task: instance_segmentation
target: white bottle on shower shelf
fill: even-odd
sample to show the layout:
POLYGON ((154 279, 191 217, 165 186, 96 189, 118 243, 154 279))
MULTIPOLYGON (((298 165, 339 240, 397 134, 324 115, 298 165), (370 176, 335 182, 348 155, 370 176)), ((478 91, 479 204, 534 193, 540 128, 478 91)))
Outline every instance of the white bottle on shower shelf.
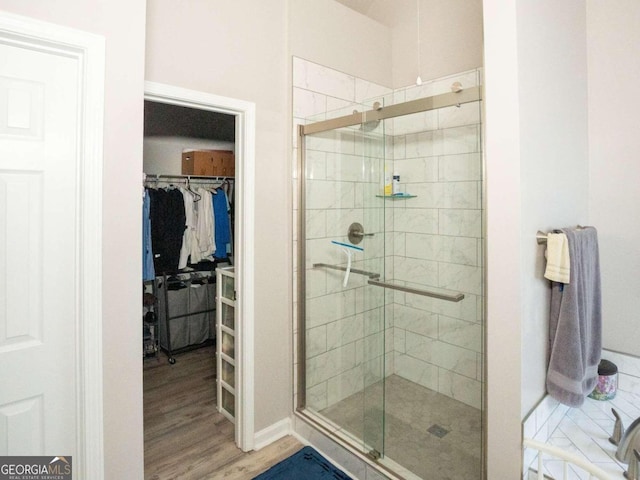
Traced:
POLYGON ((400 177, 399 173, 395 172, 393 173, 392 182, 392 195, 397 195, 401 193, 400 190, 400 177))

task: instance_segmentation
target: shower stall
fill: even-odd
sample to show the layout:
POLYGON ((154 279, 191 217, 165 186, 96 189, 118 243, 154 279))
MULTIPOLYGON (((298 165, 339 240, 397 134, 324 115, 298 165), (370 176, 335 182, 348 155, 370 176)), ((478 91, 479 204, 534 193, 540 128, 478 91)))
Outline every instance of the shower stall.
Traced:
POLYGON ((297 412, 307 421, 356 454, 365 456, 380 468, 401 478, 444 479, 454 478, 483 479, 484 320, 483 166, 481 147, 481 89, 478 81, 471 85, 452 84, 445 93, 437 92, 428 85, 398 90, 384 96, 306 120, 299 128, 298 151, 297 376, 297 412))

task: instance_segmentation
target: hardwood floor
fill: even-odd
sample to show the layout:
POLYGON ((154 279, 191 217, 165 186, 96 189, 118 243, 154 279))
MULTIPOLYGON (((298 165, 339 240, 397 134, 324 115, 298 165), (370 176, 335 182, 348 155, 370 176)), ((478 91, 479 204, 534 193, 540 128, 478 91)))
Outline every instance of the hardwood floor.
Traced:
POLYGON ((216 411, 216 397, 214 347, 206 347, 176 356, 177 363, 169 365, 166 355, 160 353, 157 358, 144 359, 144 422, 145 480, 161 480, 178 479, 185 480, 208 479, 249 480, 303 447, 294 437, 286 437, 256 452, 245 453, 236 447, 234 441, 234 425, 216 411))

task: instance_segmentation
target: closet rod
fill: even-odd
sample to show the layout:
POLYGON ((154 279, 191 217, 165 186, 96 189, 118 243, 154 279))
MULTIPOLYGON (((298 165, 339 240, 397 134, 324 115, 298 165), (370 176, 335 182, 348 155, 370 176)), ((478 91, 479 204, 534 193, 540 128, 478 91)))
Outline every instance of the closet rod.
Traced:
POLYGON ((187 180, 206 181, 229 180, 233 181, 236 178, 232 176, 207 176, 185 175, 175 175, 153 174, 145 174, 144 181, 162 181, 170 179, 181 180, 187 180))

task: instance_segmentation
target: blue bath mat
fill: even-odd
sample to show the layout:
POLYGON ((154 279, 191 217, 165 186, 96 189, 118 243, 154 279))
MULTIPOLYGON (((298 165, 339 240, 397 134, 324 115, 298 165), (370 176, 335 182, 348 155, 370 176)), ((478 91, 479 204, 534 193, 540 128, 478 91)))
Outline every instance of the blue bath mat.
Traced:
POLYGON ((353 480, 349 476, 335 467, 314 449, 312 447, 306 446, 291 456, 272 467, 270 469, 254 478, 254 480, 295 480, 299 479, 310 480, 353 480))

